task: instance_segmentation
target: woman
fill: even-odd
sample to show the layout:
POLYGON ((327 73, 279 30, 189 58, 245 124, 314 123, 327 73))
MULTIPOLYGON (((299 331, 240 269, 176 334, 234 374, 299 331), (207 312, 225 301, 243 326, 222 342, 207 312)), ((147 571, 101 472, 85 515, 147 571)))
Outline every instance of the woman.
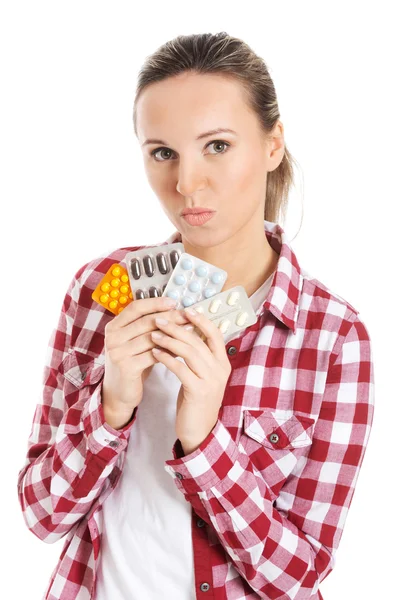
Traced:
POLYGON ((293 181, 292 158, 285 146, 275 90, 264 62, 242 41, 224 33, 181 36, 165 44, 149 58, 140 73, 134 111, 134 123, 149 183, 177 231, 161 244, 182 241, 187 252, 229 272, 223 289, 243 284, 256 313, 257 323, 224 340, 219 329, 204 316, 166 307, 164 298, 148 298, 130 304, 116 318, 92 301, 91 294, 112 263, 124 261, 126 253, 140 247, 120 248, 81 267, 69 286, 50 344, 44 375, 43 400, 37 405, 25 465, 19 473, 19 499, 27 526, 39 538, 51 544, 66 535, 65 544, 44 598, 118 600, 167 597, 176 600, 192 598, 323 598, 318 586, 334 567, 335 558, 369 438, 374 410, 374 382, 370 337, 356 309, 301 268, 277 219, 285 211, 288 192, 293 181), (184 211, 202 208, 210 218, 183 216, 184 211), (192 330, 194 325, 205 335, 204 340, 192 330))

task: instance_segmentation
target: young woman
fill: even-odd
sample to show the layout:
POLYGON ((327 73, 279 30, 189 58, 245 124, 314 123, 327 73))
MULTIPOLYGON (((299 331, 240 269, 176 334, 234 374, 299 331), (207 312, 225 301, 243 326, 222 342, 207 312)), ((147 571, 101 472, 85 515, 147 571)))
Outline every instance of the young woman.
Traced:
POLYGON ((147 179, 176 230, 168 239, 148 246, 180 241, 187 252, 229 272, 223 290, 243 284, 256 313, 258 322, 224 340, 219 328, 205 317, 167 306, 163 297, 132 302, 116 317, 91 300, 91 294, 110 266, 138 247, 120 248, 81 267, 69 285, 58 322, 50 341, 43 382, 43 397, 36 407, 25 464, 18 476, 19 499, 27 526, 39 538, 51 544, 66 535, 65 544, 44 598, 54 600, 218 599, 259 598, 322 599, 319 584, 331 572, 370 435, 374 409, 374 381, 370 338, 357 310, 301 267, 277 218, 286 211, 287 194, 293 181, 292 158, 285 146, 276 93, 265 63, 242 41, 224 33, 181 36, 163 45, 149 58, 140 73, 134 111, 134 129, 142 150, 147 179), (194 325, 205 335, 204 340, 193 331, 194 325))

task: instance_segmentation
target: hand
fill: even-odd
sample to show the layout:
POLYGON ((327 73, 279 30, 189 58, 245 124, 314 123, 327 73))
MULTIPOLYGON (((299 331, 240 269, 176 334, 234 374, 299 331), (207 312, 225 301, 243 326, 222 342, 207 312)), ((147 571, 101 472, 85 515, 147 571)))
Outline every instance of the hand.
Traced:
POLYGON ((152 350, 154 356, 176 375, 182 383, 177 400, 176 425, 176 434, 186 454, 198 447, 209 434, 218 421, 218 414, 224 395, 227 382, 231 372, 231 365, 227 356, 223 335, 214 323, 200 313, 191 314, 187 308, 182 312, 205 336, 205 342, 194 331, 190 331, 171 322, 163 324, 156 320, 156 325, 161 331, 150 334, 155 343, 163 349, 158 353, 156 348, 152 350), (186 363, 176 360, 176 356, 182 357, 186 363), (162 333, 162 338, 156 338, 155 333, 162 333))
POLYGON ((129 418, 136 406, 141 402, 143 395, 143 383, 156 361, 151 351, 154 346, 149 333, 156 329, 155 316, 168 316, 175 324, 179 328, 178 324, 188 323, 188 319, 183 316, 181 311, 173 310, 173 306, 167 306, 168 298, 160 297, 136 300, 130 304, 118 315, 108 322, 105 328, 105 370, 102 388, 102 403, 112 413, 129 418))

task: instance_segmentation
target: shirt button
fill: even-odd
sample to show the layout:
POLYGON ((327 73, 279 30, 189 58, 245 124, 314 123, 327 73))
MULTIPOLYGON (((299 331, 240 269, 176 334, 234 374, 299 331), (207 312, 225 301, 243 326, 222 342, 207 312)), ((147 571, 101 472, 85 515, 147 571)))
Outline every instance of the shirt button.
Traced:
POLYGON ((177 478, 179 479, 183 479, 183 475, 181 473, 177 472, 175 473, 177 478))
POLYGON ((118 446, 119 445, 119 441, 117 440, 113 440, 109 442, 109 446, 114 448, 118 446))
POLYGON ((206 524, 204 520, 200 518, 199 518, 196 523, 198 527, 204 527, 205 523, 206 524))
POLYGON ((205 582, 200 585, 200 590, 203 591, 208 591, 210 589, 210 585, 209 584, 205 582))
POLYGON ((269 440, 273 443, 275 444, 276 443, 279 441, 279 435, 275 433, 273 433, 269 436, 269 440))
POLYGON ((228 349, 228 353, 229 355, 233 355, 236 354, 237 350, 235 346, 230 346, 228 349))

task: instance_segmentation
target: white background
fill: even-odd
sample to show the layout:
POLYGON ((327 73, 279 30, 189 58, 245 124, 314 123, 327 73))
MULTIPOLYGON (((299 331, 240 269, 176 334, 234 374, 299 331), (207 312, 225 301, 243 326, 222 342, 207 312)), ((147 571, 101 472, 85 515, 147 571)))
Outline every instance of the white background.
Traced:
POLYGON ((287 146, 302 167, 291 194, 288 218, 284 226, 301 265, 359 310, 372 338, 376 381, 376 407, 371 437, 333 570, 320 587, 325 600, 393 598, 399 594, 398 571, 398 503, 399 446, 398 441, 399 406, 398 293, 399 120, 398 33, 395 2, 241 2, 237 7, 231 2, 149 2, 139 6, 132 1, 10 1, 1 3, 0 24, 1 80, 1 166, 2 336, 2 502, 3 591, 9 590, 8 597, 33 600, 41 599, 65 541, 48 546, 27 530, 17 500, 17 474, 23 463, 35 406, 40 397, 42 371, 48 340, 57 320, 65 292, 76 270, 98 255, 122 246, 160 243, 174 231, 148 185, 132 123, 132 107, 137 74, 145 57, 166 41, 179 34, 225 31, 243 39, 266 60, 275 84, 287 146))

